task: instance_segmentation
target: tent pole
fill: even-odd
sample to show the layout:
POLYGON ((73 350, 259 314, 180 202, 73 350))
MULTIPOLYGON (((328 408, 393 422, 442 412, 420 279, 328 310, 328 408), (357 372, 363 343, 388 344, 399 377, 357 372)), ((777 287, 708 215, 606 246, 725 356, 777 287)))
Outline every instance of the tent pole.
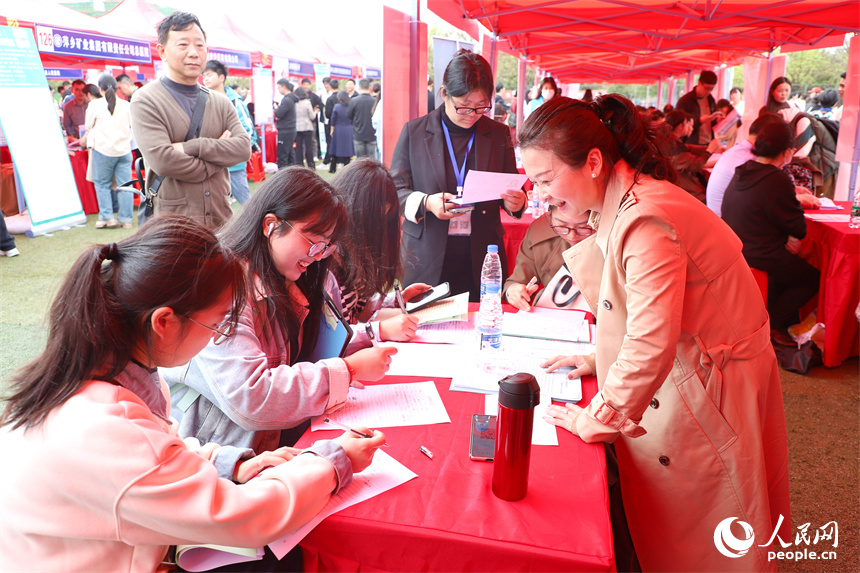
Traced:
POLYGON ((662 99, 663 87, 663 82, 662 78, 658 79, 657 86, 657 102, 656 106, 661 112, 663 107, 662 99))
POLYGON ((765 87, 767 90, 769 85, 770 86, 772 79, 773 54, 771 50, 768 54, 768 60, 765 87))
POLYGON ((525 95, 526 71, 526 60, 525 56, 521 56, 518 63, 517 94, 518 104, 517 109, 516 127, 517 125, 517 132, 523 124, 524 117, 525 95))

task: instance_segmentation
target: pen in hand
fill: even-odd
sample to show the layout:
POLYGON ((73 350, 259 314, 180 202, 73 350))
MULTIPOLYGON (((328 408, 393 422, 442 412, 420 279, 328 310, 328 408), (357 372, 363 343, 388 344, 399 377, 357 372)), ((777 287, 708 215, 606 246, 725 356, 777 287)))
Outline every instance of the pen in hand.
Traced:
POLYGON ((401 310, 403 314, 407 313, 403 296, 401 288, 399 284, 394 284, 395 298, 397 303, 401 310))
POLYGON ((373 331, 371 323, 365 323, 365 330, 370 340, 373 347, 378 347, 377 340, 373 331))
POLYGON ((538 282, 537 276, 533 276, 526 286, 527 290, 532 288, 533 287, 537 286, 538 282))
MULTIPOLYGON (((365 438, 373 438, 374 436, 370 434, 356 430, 338 422, 327 417, 322 420, 326 423, 350 432, 360 437, 365 438)), ((388 443, 384 443, 383 446, 388 448, 388 443)))

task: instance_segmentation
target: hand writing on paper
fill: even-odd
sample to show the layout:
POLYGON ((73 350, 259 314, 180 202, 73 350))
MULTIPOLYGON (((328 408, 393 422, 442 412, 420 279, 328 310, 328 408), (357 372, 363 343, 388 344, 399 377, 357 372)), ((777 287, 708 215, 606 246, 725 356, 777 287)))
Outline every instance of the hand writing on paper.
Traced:
MULTIPOLYGON (((334 440, 336 442, 343 447, 348 458, 350 459, 354 473, 358 473, 364 470, 371 464, 374 452, 385 443, 385 435, 378 430, 373 430, 373 438, 361 438, 349 431, 346 432, 334 440)), ((355 430, 370 434, 371 430, 362 426, 356 426, 355 430)))
POLYGON ((530 301, 532 296, 539 288, 539 284, 533 284, 525 285, 516 283, 507 289, 505 294, 507 301, 512 305, 522 311, 529 312, 531 309, 530 301))
POLYGON ((542 418, 549 423, 567 430, 573 434, 578 436, 576 429, 576 420, 583 411, 583 409, 571 403, 567 403, 563 406, 553 405, 547 407, 546 412, 542 418))
POLYGON ((571 367, 575 369, 567 374, 568 379, 575 379, 584 376, 595 375, 591 368, 581 355, 572 355, 570 356, 558 355, 544 362, 539 366, 546 368, 547 372, 552 372, 562 367, 571 367))
POLYGON ((406 342, 414 338, 418 325, 418 316, 401 313, 397 315, 384 320, 380 322, 380 334, 382 341, 391 341, 406 342))
POLYGON ((820 200, 811 193, 802 193, 798 192, 795 196, 803 209, 816 209, 820 208, 821 204, 820 200))
POLYGON ((449 193, 436 193, 438 194, 429 195, 426 200, 426 210, 432 213, 441 220, 449 220, 455 217, 462 215, 462 213, 451 213, 450 209, 458 207, 458 205, 449 201, 453 199, 457 196, 449 193))
POLYGON ((505 207, 509 212, 514 213, 523 208, 526 202, 526 194, 521 188, 516 190, 508 190, 502 193, 500 196, 503 200, 505 207))
POLYGON ((374 347, 360 350, 351 355, 343 359, 352 368, 355 373, 354 379, 351 385, 360 388, 364 388, 357 380, 373 381, 381 379, 385 374, 389 368, 391 363, 391 356, 397 353, 397 349, 392 347, 374 347))
POLYGON ((286 462, 290 460, 302 451, 299 449, 288 447, 282 447, 276 450, 265 452, 250 459, 241 461, 236 464, 233 476, 233 481, 239 483, 246 483, 266 468, 276 466, 286 462))

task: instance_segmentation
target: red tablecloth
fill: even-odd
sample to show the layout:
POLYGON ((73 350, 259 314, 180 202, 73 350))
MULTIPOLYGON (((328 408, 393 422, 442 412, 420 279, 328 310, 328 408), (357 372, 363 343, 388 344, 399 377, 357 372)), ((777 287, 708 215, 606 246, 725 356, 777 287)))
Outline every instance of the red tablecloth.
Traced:
MULTIPOLYGON (((809 249, 811 263, 821 271, 817 313, 818 321, 825 325, 825 337, 823 359, 825 366, 837 367, 848 358, 858 355, 860 348, 860 327, 854 313, 860 300, 860 236, 860 229, 850 229, 847 222, 826 222, 807 219, 807 235, 804 241, 804 250, 809 249)), ((850 202, 835 202, 843 207, 843 211, 810 211, 823 214, 850 213, 850 202)))
POLYGON ((88 160, 88 150, 81 150, 70 155, 70 160, 72 169, 84 212, 87 214, 98 213, 99 209, 94 184, 86 179, 88 160))
POLYGON ((501 221, 505 232, 504 239, 504 246, 508 264, 508 275, 512 274, 516 264, 516 258, 520 244, 525 237, 528 227, 534 220, 530 214, 524 214, 522 219, 518 220, 510 216, 504 211, 500 211, 501 221))
MULTIPOLYGON (((586 444, 566 431, 557 430, 560 446, 533 446, 531 457, 528 494, 522 501, 508 502, 496 498, 491 490, 493 464, 471 461, 468 456, 471 415, 484 412, 482 395, 448 391, 450 379, 434 379, 452 424, 383 429, 390 445, 385 451, 420 476, 379 496, 328 517, 301 542, 307 571, 610 571, 615 569, 609 517, 604 450, 602 444, 586 444), (432 461, 418 451, 422 444, 434 453, 432 461)), ((298 445, 305 446, 319 439, 336 437, 340 432, 307 432, 298 445)), ((585 380, 583 392, 586 402, 597 392, 595 378, 585 380)), ((386 377, 381 383, 411 382, 429 378, 386 377)))

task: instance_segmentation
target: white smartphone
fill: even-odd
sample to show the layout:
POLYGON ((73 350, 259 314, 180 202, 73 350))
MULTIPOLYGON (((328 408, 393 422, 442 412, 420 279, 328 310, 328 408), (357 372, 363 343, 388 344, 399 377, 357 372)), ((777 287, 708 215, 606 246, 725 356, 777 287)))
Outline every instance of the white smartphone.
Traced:
POLYGON ((450 292, 449 283, 445 282, 430 289, 414 297, 409 301, 405 303, 406 313, 410 313, 448 296, 450 292))

